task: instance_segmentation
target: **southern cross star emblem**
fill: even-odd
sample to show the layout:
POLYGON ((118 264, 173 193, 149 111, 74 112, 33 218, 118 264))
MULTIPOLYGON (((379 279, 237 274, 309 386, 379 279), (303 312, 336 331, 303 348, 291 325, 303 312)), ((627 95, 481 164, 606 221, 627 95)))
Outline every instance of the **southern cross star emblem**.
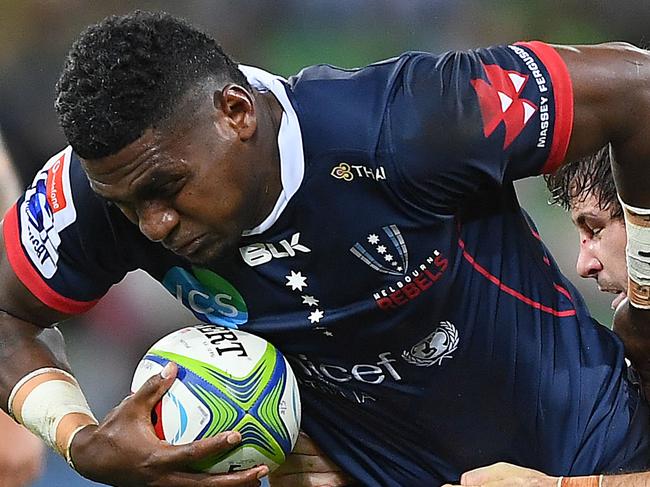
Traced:
POLYGON ((320 322, 324 315, 323 311, 319 309, 315 309, 317 310, 312 311, 309 316, 308 318, 309 320, 312 324, 320 322))
POLYGON ((297 291, 302 291, 304 287, 307 287, 306 280, 306 276, 303 276, 299 270, 298 272, 290 271, 290 275, 285 276, 288 282, 284 285, 291 287, 293 291, 299 290, 297 291))
POLYGON ((313 296, 307 295, 302 295, 302 300, 303 298, 302 304, 305 304, 309 306, 309 307, 313 306, 317 306, 319 304, 319 300, 313 296))

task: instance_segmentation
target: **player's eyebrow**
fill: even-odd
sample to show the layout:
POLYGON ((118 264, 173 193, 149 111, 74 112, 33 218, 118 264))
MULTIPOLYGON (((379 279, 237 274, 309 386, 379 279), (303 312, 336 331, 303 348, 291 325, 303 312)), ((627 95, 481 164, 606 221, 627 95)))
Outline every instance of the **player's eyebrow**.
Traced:
POLYGON ((580 211, 576 217, 572 219, 576 225, 583 225, 586 223, 587 219, 602 220, 603 216, 598 212, 591 210, 584 210, 580 211))
POLYGON ((131 192, 135 199, 147 199, 155 196, 160 186, 174 179, 174 171, 168 167, 155 166, 136 180, 131 188, 131 192))
POLYGON ((89 181, 92 189, 97 195, 106 200, 113 203, 127 205, 136 200, 146 199, 156 195, 156 191, 160 185, 170 181, 174 178, 174 171, 167 167, 155 166, 141 173, 129 187, 128 191, 112 191, 113 185, 100 182, 89 178, 89 181))

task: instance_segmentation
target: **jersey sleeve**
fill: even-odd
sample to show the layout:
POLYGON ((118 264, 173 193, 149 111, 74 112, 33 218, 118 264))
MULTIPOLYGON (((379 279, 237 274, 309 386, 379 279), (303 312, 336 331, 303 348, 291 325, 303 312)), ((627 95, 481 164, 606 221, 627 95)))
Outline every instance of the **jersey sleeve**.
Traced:
POLYGON ((120 237, 122 230, 120 220, 112 215, 111 207, 92 192, 79 161, 70 147, 49 160, 14 206, 10 208, 5 216, 3 226, 4 242, 7 258, 17 276, 30 292, 50 308, 69 314, 76 314, 88 310, 104 295, 111 285, 121 280, 132 267, 127 259, 121 258, 125 253, 120 237))
POLYGON ((568 69, 559 55, 551 46, 540 42, 528 42, 471 51, 453 52, 438 56, 422 53, 411 53, 394 85, 393 92, 387 104, 385 151, 391 154, 396 169, 414 196, 430 205, 447 208, 457 206, 459 200, 488 186, 498 185, 529 176, 551 172, 563 162, 567 151, 573 123, 573 95, 568 69))

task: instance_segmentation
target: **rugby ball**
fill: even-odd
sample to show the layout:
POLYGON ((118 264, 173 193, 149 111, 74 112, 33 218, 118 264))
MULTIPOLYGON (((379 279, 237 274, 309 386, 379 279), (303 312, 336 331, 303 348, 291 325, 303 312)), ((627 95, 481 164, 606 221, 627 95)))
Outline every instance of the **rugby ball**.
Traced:
POLYGON ((180 329, 164 337, 152 346, 137 366, 131 388, 134 393, 152 376, 159 373, 170 360, 178 364, 178 375, 171 387, 154 409, 152 416, 155 432, 159 438, 175 445, 184 444, 228 430, 235 430, 241 432, 242 442, 229 451, 194 465, 197 470, 213 473, 233 472, 264 464, 273 470, 283 463, 295 444, 299 432, 301 408, 297 382, 289 364, 282 354, 268 341, 246 332, 209 324, 201 324, 180 329))

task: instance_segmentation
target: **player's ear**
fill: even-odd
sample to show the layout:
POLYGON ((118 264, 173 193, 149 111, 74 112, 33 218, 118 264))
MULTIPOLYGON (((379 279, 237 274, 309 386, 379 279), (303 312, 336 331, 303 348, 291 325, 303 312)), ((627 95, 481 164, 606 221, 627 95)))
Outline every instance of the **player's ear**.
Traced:
POLYGON ((223 89, 214 93, 214 106, 224 114, 228 119, 230 126, 238 133, 240 140, 245 141, 251 138, 255 132, 257 125, 255 104, 254 99, 251 93, 240 85, 231 83, 226 85, 223 89))

